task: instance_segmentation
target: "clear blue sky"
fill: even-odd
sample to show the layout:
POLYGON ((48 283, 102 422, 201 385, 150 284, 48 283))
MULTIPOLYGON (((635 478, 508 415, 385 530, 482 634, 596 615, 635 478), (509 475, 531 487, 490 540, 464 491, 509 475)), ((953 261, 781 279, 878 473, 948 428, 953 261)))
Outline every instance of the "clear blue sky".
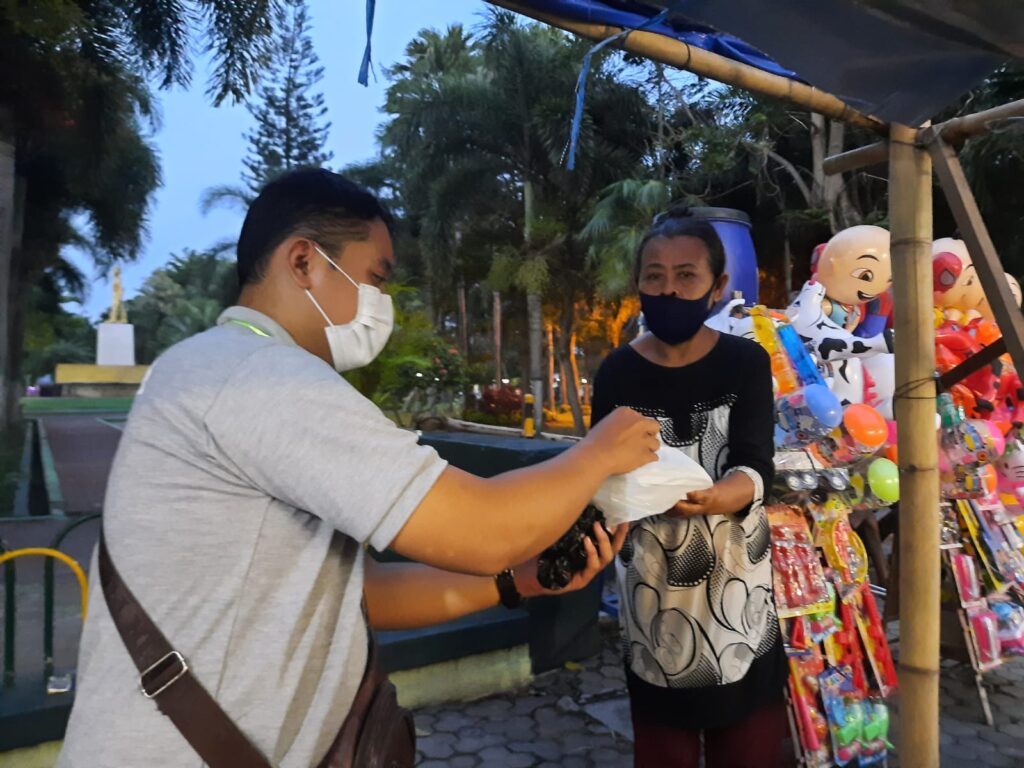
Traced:
MULTIPOLYGON (((152 272, 185 248, 201 249, 238 234, 242 215, 221 209, 203 217, 198 206, 202 191, 210 186, 238 183, 247 146, 242 134, 251 127, 251 118, 243 105, 213 107, 205 97, 206 61, 199 61, 191 90, 161 92, 162 121, 154 140, 162 161, 163 185, 156 193, 150 211, 149 235, 139 259, 122 267, 126 298, 130 298, 152 272)), ((311 38, 326 73, 321 83, 332 127, 328 147, 334 154, 332 168, 373 157, 376 151, 374 133, 382 118, 379 108, 383 101, 386 85, 381 70, 400 59, 408 42, 424 27, 443 27, 455 22, 473 28, 488 5, 482 0, 378 0, 373 38, 373 60, 380 79, 371 78, 367 89, 355 82, 365 43, 365 3, 358 0, 308 0, 313 21, 311 38)), ((84 307, 74 304, 67 305, 70 311, 81 311, 95 321, 110 304, 110 286, 103 280, 95 279, 84 307)), ((68 255, 90 277, 95 276, 89 257, 69 250, 68 255)))

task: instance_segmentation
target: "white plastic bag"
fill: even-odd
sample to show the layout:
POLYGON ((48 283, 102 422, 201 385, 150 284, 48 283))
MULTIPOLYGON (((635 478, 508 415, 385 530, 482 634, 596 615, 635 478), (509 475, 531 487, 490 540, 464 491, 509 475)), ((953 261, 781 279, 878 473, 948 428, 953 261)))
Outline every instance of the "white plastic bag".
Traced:
POLYGON ((632 522, 668 511, 679 501, 685 498, 689 492, 711 488, 713 480, 703 467, 678 448, 662 445, 657 452, 658 459, 627 474, 611 476, 604 482, 595 495, 591 503, 605 514, 606 525, 609 529, 626 522, 632 522))

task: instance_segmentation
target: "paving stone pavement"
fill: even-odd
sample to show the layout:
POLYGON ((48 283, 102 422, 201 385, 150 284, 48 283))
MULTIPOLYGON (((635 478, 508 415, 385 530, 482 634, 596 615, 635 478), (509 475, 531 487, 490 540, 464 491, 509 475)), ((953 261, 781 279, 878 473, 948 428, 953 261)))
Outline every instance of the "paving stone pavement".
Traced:
MULTIPOLYGON (((604 626, 606 643, 601 654, 576 666, 551 672, 536 678, 529 687, 474 702, 426 707, 415 712, 418 740, 418 765, 424 768, 629 768, 632 764, 632 735, 622 667, 618 656, 615 626, 609 623, 604 626)), ((996 726, 986 726, 970 668, 944 662, 941 681, 941 744, 943 768, 1024 768, 1024 659, 1015 659, 985 676, 996 726)), ((898 757, 892 758, 888 766, 898 768, 898 757)), ((898 729, 898 701, 894 724, 898 729)))

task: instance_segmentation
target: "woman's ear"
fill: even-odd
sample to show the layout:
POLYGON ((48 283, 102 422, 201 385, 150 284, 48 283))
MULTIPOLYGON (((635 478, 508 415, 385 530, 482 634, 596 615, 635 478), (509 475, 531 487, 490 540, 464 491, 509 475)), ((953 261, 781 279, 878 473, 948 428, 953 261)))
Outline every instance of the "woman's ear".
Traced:
POLYGON ((729 282, 729 274, 724 273, 715 281, 713 293, 713 301, 716 303, 721 300, 724 292, 729 282))

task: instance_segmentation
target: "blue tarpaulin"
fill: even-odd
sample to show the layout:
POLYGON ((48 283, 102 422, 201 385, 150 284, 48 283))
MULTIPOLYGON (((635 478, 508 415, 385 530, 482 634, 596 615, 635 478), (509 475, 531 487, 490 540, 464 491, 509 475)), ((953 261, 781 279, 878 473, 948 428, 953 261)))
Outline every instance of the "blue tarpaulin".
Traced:
MULTIPOLYGON (((569 19, 632 29, 643 27, 644 31, 665 35, 702 49, 751 65, 766 71, 793 79, 800 79, 796 73, 781 66, 756 48, 729 34, 716 31, 710 27, 697 25, 677 17, 671 17, 662 23, 647 25, 648 21, 662 10, 649 4, 630 2, 603 2, 592 0, 532 0, 521 4, 569 19)), ((666 4, 670 9, 677 5, 682 7, 683 3, 670 3, 666 4)))
POLYGON ((800 80, 833 94, 863 112, 883 120, 919 125, 953 102, 1008 60, 1024 57, 1024 3, 1013 0, 785 0, 682 0, 644 3, 614 0, 520 0, 521 5, 566 19, 655 32, 778 75, 800 80), (643 26, 666 8, 670 10, 665 20, 650 26, 643 26))

